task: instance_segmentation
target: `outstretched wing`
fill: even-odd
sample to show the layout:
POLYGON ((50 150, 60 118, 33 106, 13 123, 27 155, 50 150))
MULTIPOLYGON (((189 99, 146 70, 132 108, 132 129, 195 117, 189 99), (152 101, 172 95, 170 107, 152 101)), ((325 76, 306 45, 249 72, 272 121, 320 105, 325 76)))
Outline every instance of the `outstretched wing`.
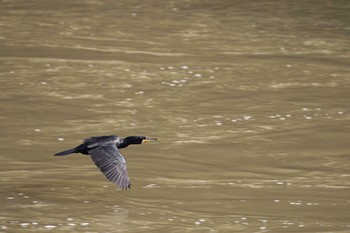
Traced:
POLYGON ((105 143, 101 143, 94 148, 88 151, 88 152, 95 164, 101 171, 106 177, 109 180, 115 184, 122 189, 127 189, 131 187, 130 179, 129 179, 126 168, 127 168, 126 161, 117 148, 116 144, 112 141, 110 142, 106 141, 105 143))

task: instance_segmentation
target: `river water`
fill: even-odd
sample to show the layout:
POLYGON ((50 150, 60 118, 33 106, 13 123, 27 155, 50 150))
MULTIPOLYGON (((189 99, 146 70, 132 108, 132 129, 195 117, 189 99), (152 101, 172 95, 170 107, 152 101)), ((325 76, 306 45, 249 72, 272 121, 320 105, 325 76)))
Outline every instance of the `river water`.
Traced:
POLYGON ((185 0, 163 1, 150 0, 112 1, 91 0, 87 1, 1 0, 0 7, 0 101, 1 106, 0 159, 0 232, 277 232, 350 232, 349 110, 350 84, 350 6, 348 1, 285 1, 185 0), (85 137, 113 134, 120 136, 139 135, 158 137, 158 143, 131 146, 122 150, 128 162, 128 169, 133 186, 131 190, 122 191, 106 180, 87 156, 77 155, 54 157, 54 153, 77 146, 85 137))

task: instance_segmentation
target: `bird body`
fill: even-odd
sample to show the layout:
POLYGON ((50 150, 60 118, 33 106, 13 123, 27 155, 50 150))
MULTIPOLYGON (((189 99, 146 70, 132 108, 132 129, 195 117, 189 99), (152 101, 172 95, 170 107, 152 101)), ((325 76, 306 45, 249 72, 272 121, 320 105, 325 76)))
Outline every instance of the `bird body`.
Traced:
POLYGON ((104 136, 92 137, 85 139, 82 144, 72 149, 66 150, 55 154, 55 156, 62 156, 67 155, 73 153, 79 153, 89 155, 95 164, 106 177, 109 180, 118 186, 122 189, 127 189, 131 187, 131 185, 127 170, 126 160, 120 152, 119 149, 124 148, 132 144, 139 144, 144 143, 148 141, 157 141, 157 138, 151 138, 143 136, 131 136, 124 138, 124 139, 114 135, 109 136, 104 136))

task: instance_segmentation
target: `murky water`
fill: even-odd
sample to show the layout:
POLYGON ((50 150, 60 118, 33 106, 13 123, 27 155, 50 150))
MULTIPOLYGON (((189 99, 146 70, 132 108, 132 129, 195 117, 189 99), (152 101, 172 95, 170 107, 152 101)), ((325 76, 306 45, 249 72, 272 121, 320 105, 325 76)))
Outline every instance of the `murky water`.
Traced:
POLYGON ((0 232, 189 232, 350 232, 349 118, 350 76, 349 5, 347 1, 181 1, 39 1, 0 1, 0 57, 1 149, 0 232), (104 178, 87 156, 75 155, 60 158, 52 156, 56 152, 76 146, 86 137, 112 134, 121 136, 142 135, 158 137, 160 142, 129 147, 121 150, 127 159, 133 188, 127 191, 118 190, 104 178))

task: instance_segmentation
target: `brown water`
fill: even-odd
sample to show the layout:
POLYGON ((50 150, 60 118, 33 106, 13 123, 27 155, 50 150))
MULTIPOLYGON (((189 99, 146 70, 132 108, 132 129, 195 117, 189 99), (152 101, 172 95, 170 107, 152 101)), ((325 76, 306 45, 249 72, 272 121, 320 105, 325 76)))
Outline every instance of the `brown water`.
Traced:
POLYGON ((125 1, 4 1, 0 2, 0 79, 1 126, 0 201, 0 232, 251 232, 350 232, 349 110, 350 84, 350 6, 348 1, 202 1, 198 0, 160 1, 143 0, 125 1), (108 182, 86 156, 76 155, 57 158, 51 154, 76 146, 86 137, 112 134, 121 136, 142 135, 158 137, 160 142, 131 147, 121 150, 128 161, 128 169, 133 185, 131 190, 121 191, 108 182))

